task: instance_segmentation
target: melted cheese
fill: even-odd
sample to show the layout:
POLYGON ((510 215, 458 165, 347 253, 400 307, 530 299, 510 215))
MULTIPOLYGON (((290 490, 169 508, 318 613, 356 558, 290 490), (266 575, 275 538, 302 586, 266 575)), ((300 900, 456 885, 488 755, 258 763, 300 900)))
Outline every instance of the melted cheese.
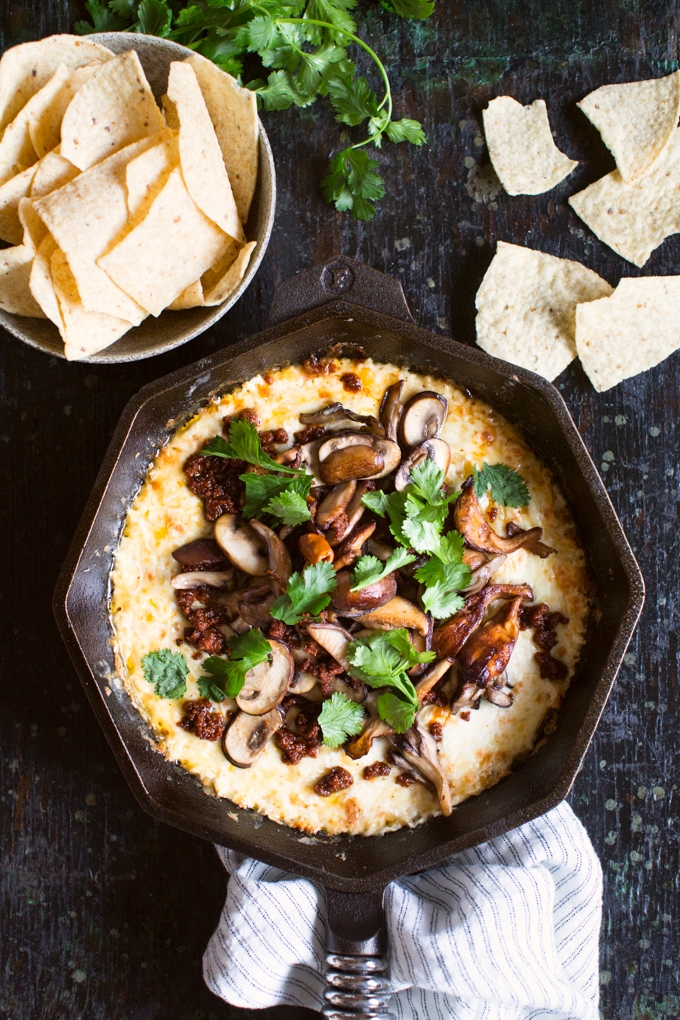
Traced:
MULTIPOLYGON (((548 472, 510 425, 486 403, 465 394, 452 383, 373 362, 341 359, 332 375, 310 377, 298 365, 255 377, 207 406, 173 435, 155 459, 128 513, 114 563, 111 607, 118 671, 134 703, 155 734, 159 751, 197 776, 207 791, 302 831, 372 835, 419 823, 440 812, 435 795, 421 783, 406 788, 395 783, 395 774, 366 781, 361 777, 365 766, 386 756, 386 740, 375 740, 369 755, 355 762, 340 749, 320 748, 317 758, 305 758, 296 766, 285 765, 273 741, 250 769, 237 769, 225 759, 219 742, 207 742, 179 728, 182 702, 159 698, 144 677, 140 661, 148 651, 176 647, 187 622, 180 613, 169 580, 178 568, 170 553, 179 546, 213 532, 203 513, 202 502, 188 490, 182 468, 186 459, 220 430, 222 416, 255 407, 263 429, 285 428, 290 435, 300 428, 299 415, 338 400, 360 413, 376 415, 386 387, 404 377, 403 400, 422 390, 435 390, 448 398, 449 410, 442 436, 452 448, 448 485, 459 486, 475 464, 502 462, 522 472, 531 493, 531 503, 523 511, 500 507, 495 527, 500 534, 511 519, 524 528, 541 526, 544 541, 558 551, 544 560, 520 550, 509 556, 494 578, 500 582, 527 582, 533 587, 535 598, 570 618, 560 629, 554 654, 568 665, 571 677, 583 640, 588 606, 589 578, 571 517, 548 472), (351 772, 355 785, 324 799, 312 790, 320 777, 337 764, 351 772), (349 394, 339 379, 344 372, 353 372, 362 380, 362 391, 349 394)), ((445 724, 440 755, 450 781, 454 805, 494 784, 533 748, 551 711, 557 711, 569 683, 541 680, 530 630, 521 633, 507 670, 515 701, 510 709, 499 709, 485 700, 468 718, 450 717, 448 710, 429 706, 419 716, 426 725, 435 718, 445 724)), ((180 648, 188 664, 187 698, 199 697, 196 681, 203 655, 186 645, 180 648)), ((226 701, 217 709, 225 713, 234 703, 226 701)))

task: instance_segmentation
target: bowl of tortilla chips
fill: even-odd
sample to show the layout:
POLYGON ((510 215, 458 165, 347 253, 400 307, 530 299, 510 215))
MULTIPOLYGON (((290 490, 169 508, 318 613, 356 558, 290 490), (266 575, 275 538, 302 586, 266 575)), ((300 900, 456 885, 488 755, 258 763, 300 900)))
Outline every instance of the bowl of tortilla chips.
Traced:
POLYGON ((267 248, 275 212, 275 170, 270 146, 257 114, 256 97, 208 59, 166 39, 112 31, 84 37, 60 35, 16 46, 3 54, 0 67, 0 238, 10 246, 0 250, 0 325, 29 345, 57 356, 100 363, 138 360, 167 351, 202 333, 230 309, 250 284, 267 248))

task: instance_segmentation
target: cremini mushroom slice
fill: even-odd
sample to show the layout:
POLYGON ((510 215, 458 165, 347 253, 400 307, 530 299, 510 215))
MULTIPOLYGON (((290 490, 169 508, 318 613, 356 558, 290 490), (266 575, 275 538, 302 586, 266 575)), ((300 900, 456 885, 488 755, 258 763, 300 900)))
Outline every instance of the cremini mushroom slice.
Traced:
POLYGON ((225 588, 233 578, 234 574, 233 567, 228 570, 224 571, 189 571, 176 574, 171 579, 171 586, 176 590, 185 590, 204 585, 216 588, 225 588))
POLYGON ((233 514, 224 514, 215 521, 214 530, 215 541, 231 562, 245 573, 255 577, 264 575, 269 566, 268 559, 262 541, 251 526, 242 522, 239 526, 239 518, 233 514))
POLYGON ((307 633, 346 670, 349 670, 350 665, 347 655, 347 647, 353 639, 349 632, 339 625, 323 623, 313 623, 306 626, 307 633))
POLYGON ((417 606, 400 596, 396 596, 387 603, 374 611, 361 615, 360 622, 371 629, 381 629, 386 630, 404 628, 416 631, 425 637, 429 631, 429 619, 417 606))
POLYGON ((470 475, 464 482, 461 488, 461 494, 454 507, 454 521, 456 529, 463 535, 467 544, 474 549, 483 552, 509 554, 523 547, 542 558, 546 557, 555 551, 541 542, 542 528, 536 527, 526 531, 518 529, 506 537, 500 536, 490 527, 483 515, 474 487, 474 478, 470 475))
POLYGON ((316 412, 299 414, 300 422, 305 425, 329 425, 344 421, 351 421, 365 425, 374 435, 385 436, 385 430, 375 417, 371 415, 362 415, 347 408, 339 402, 330 404, 316 412))
POLYGON ((241 710, 251 715, 264 715, 280 703, 285 695, 294 673, 294 660, 287 647, 278 641, 270 639, 271 660, 267 659, 251 669, 246 673, 244 686, 235 700, 241 710))
POLYGON ((533 601, 533 592, 531 586, 524 584, 499 584, 488 585, 479 592, 466 598, 465 606, 448 621, 435 629, 433 633, 432 646, 438 657, 453 660, 459 653, 470 636, 480 625, 487 608, 495 599, 511 599, 520 598, 525 601, 533 601))
POLYGON ((237 715, 226 729, 223 736, 222 745, 223 751, 227 759, 238 768, 249 768, 264 750, 274 733, 284 724, 279 709, 275 708, 263 715, 256 716, 241 712, 237 715))
POLYGON ((299 545, 300 551, 305 559, 305 565, 313 565, 320 562, 327 562, 332 563, 334 559, 334 553, 326 538, 323 536, 313 532, 302 534, 299 539, 299 545))
POLYGON ((337 584, 331 596, 331 607, 342 616, 352 618, 378 608, 389 602, 395 597, 397 590, 397 583, 394 573, 389 574, 378 582, 368 585, 356 592, 351 591, 352 583, 351 570, 342 570, 337 573, 337 584))
MULTIPOLYGON (((461 590, 466 595, 473 594, 482 590, 496 571, 500 568, 507 558, 506 554, 496 554, 484 559, 481 563, 472 570, 471 580, 467 587, 461 590)), ((484 556, 485 554, 478 553, 479 556, 484 556)), ((466 552, 474 552, 471 550, 466 550, 466 552)), ((463 556, 464 562, 466 561, 465 555, 463 556)))
POLYGON ((336 549, 334 565, 338 571, 347 566, 352 566, 358 559, 361 555, 363 545, 372 535, 377 525, 375 521, 371 521, 359 525, 348 535, 336 549))
POLYGON ((348 755, 355 760, 365 756, 370 750, 374 739, 383 736, 388 736, 394 732, 392 727, 382 719, 374 717, 368 720, 362 732, 345 745, 345 750, 348 755))
POLYGON ((280 537, 269 527, 257 519, 253 519, 250 523, 250 527, 254 530, 265 544, 267 549, 268 563, 267 574, 271 579, 274 592, 277 596, 284 593, 292 572, 292 566, 289 552, 280 537))
POLYGON ((405 405, 400 425, 399 434, 401 443, 408 447, 417 446, 429 439, 438 438, 445 422, 448 410, 448 401, 441 395, 432 391, 424 391, 414 395, 405 405))
POLYGON ((400 398, 404 383, 404 379, 400 379, 387 389, 383 396, 380 411, 380 420, 385 430, 385 434, 387 438, 393 441, 397 441, 397 436, 398 428, 404 409, 403 405, 400 398))
POLYGON ((358 484, 353 478, 334 486, 317 506, 315 522, 320 529, 324 530, 331 526, 338 517, 345 512, 347 507, 355 493, 358 484))
POLYGON ((327 485, 352 479, 377 479, 385 476, 396 469, 401 459, 401 450, 396 442, 366 433, 353 432, 340 434, 322 441, 318 449, 319 468, 322 479, 327 485))
POLYGON ((226 565, 226 559, 224 553, 213 539, 207 538, 201 538, 193 541, 173 551, 172 557, 185 568, 220 569, 226 565))
POLYGON ((431 460, 441 469, 445 477, 449 467, 451 456, 450 447, 446 441, 435 438, 422 443, 411 452, 406 460, 402 461, 396 473, 394 483, 396 491, 403 491, 410 482, 412 470, 426 459, 431 460))
POLYGON ((439 802, 443 816, 451 816, 452 808, 449 782, 441 766, 439 759, 439 753, 436 742, 430 733, 416 724, 402 738, 400 751, 403 757, 411 767, 423 776, 434 786, 439 802))
POLYGON ((302 670, 296 670, 294 677, 288 688, 288 693, 298 695, 306 695, 317 685, 317 678, 312 674, 302 670))
POLYGON ((513 703, 513 697, 511 693, 506 692, 495 686, 490 686, 486 688, 486 696, 489 701, 498 707, 505 708, 511 707, 513 703))
POLYGON ((442 659, 432 664, 427 668, 427 672, 419 679, 415 687, 419 702, 422 704, 424 698, 440 681, 451 667, 451 660, 447 659, 442 659))
POLYGON ((367 540, 366 546, 368 554, 372 555, 384 562, 385 562, 394 551, 394 547, 389 545, 381 540, 374 537, 372 537, 367 540))

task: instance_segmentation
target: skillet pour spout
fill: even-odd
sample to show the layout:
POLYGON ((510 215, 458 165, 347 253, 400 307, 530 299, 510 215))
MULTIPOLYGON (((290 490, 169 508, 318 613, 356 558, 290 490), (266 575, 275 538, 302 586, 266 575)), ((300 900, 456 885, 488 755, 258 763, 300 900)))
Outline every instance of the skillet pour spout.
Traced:
POLYGON ((383 889, 391 881, 439 863, 453 854, 504 833, 556 806, 569 792, 614 683, 643 604, 645 584, 610 500, 559 392, 541 377, 493 358, 478 349, 421 329, 413 323, 400 283, 346 256, 335 257, 284 282, 276 291, 268 329, 144 387, 127 405, 115 432, 61 574, 53 601, 57 622, 90 701, 134 795, 149 814, 189 832, 321 884, 327 889, 330 933, 326 1016, 378 1015, 388 1008, 382 904, 383 889), (369 357, 449 379, 480 397, 516 426, 550 470, 570 507, 596 588, 596 612, 591 613, 581 658, 552 732, 531 755, 493 788, 458 805, 449 817, 437 817, 420 826, 373 837, 308 837, 218 797, 207 797, 196 778, 157 753, 116 673, 107 603, 110 567, 128 507, 157 450, 166 442, 171 428, 189 419, 214 393, 221 393, 266 370, 325 356, 369 357))

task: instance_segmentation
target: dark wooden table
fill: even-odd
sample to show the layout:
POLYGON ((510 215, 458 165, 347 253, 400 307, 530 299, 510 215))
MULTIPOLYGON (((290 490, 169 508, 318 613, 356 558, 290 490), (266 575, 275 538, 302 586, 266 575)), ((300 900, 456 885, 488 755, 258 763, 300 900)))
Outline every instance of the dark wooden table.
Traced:
MULTIPOLYGON (((56 631, 49 605, 55 579, 118 416, 129 397, 145 383, 264 327, 275 284, 334 253, 344 252, 400 279, 419 324, 473 344, 475 292, 500 237, 584 262, 613 283, 638 271, 596 240, 567 207, 566 197, 614 166, 613 161, 573 102, 603 83, 663 75, 676 69, 680 14, 673 0, 485 0, 440 0, 435 18, 415 25, 399 22, 362 0, 359 20, 392 71, 398 114, 422 118, 429 138, 428 148, 386 147, 379 156, 389 189, 372 224, 359 224, 325 206, 316 187, 340 130, 322 106, 264 116, 278 167, 279 200, 275 230, 261 270, 245 297, 214 329, 172 354, 130 365, 96 367, 48 358, 4 334, 0 341, 0 498, 1 724, 2 927, 0 973, 0 1016, 14 1020, 211 1020, 256 1017, 215 1000, 201 982, 201 955, 222 907, 226 878, 211 846, 150 820, 135 803, 89 708, 56 631), (545 97, 560 147, 583 162, 573 176, 545 196, 511 198, 494 188, 481 133, 481 111, 490 97, 505 93, 527 102, 545 97)), ((558 382, 597 464, 643 568, 648 592, 644 617, 571 798, 602 859, 606 884, 601 963, 602 1010, 606 1020, 660 1020, 680 1016, 678 869, 679 714, 677 704, 680 355, 600 396, 574 364, 558 382)), ((2 47, 68 29, 83 10, 65 0, 1 0, 2 47)), ((642 273, 668 274, 680 271, 680 237, 658 248, 642 273)), ((290 1018, 311 1014, 282 1008, 265 1015, 290 1018)))

